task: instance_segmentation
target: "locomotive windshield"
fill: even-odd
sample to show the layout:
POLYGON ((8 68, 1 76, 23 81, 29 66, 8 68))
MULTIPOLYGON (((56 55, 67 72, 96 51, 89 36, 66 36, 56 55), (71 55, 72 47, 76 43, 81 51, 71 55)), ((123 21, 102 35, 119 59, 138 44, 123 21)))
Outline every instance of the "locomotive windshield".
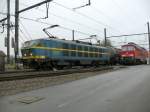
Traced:
POLYGON ((122 51, 133 51, 135 48, 132 46, 123 46, 122 49, 122 51))
POLYGON ((127 51, 128 47, 127 49, 127 46, 123 46, 125 47, 122 47, 122 51, 127 51))
POLYGON ((23 47, 28 47, 41 46, 43 44, 39 41, 41 40, 31 40, 33 41, 28 41, 23 44, 23 47))

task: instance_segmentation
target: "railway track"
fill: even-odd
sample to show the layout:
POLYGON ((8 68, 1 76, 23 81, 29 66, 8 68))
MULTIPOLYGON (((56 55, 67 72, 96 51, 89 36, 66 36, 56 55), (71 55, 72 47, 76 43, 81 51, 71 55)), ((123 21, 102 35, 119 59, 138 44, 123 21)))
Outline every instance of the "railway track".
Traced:
POLYGON ((82 68, 72 69, 66 70, 50 71, 37 71, 31 70, 27 71, 7 72, 3 74, 0 74, 0 81, 6 81, 17 80, 26 79, 40 77, 52 77, 57 76, 70 74, 75 73, 81 73, 90 72, 103 71, 108 70, 112 70, 117 69, 122 67, 105 66, 107 67, 92 68, 82 68))
POLYGON ((18 73, 22 73, 23 72, 27 73, 28 72, 33 72, 37 70, 29 69, 25 69, 27 70, 14 70, 2 72, 0 72, 0 76, 2 73, 2 75, 5 74, 18 73))

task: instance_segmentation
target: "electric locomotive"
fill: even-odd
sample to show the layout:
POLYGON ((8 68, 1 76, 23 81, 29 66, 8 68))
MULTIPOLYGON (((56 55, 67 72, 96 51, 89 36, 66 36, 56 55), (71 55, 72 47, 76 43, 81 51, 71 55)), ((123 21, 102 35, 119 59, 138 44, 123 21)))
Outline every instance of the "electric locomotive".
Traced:
POLYGON ((141 47, 138 45, 134 43, 131 42, 127 44, 122 46, 121 57, 121 63, 124 64, 146 64, 146 59, 148 54, 147 53, 146 49, 145 49, 142 47, 141 47))
POLYGON ((25 42, 21 50, 22 54, 22 60, 24 67, 32 68, 36 69, 43 68, 55 68, 62 69, 63 67, 70 66, 68 67, 75 66, 97 66, 101 64, 109 64, 110 60, 110 55, 109 48, 97 46, 90 43, 83 42, 79 41, 72 41, 54 38, 50 38, 46 39, 38 39, 25 42))

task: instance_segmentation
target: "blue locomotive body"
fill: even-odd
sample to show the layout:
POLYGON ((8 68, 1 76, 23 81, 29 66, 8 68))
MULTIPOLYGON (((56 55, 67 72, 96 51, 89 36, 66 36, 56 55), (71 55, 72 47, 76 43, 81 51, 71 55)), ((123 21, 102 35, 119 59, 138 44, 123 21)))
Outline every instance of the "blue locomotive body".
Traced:
POLYGON ((24 65, 33 68, 39 68, 43 66, 46 67, 62 67, 67 65, 71 66, 82 65, 94 65, 105 64, 109 63, 110 59, 110 53, 108 48, 85 43, 84 42, 76 41, 63 40, 59 39, 52 38, 48 39, 40 39, 28 41, 24 43, 24 45, 21 50, 22 52, 22 60, 24 65))

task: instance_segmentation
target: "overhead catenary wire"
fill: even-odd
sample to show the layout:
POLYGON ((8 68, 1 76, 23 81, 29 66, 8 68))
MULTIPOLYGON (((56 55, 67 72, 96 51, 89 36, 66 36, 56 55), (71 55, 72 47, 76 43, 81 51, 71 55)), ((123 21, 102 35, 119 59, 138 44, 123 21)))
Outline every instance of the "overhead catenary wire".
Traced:
POLYGON ((103 32, 99 30, 92 27, 78 22, 64 17, 56 15, 57 14, 51 13, 50 12, 51 15, 58 18, 68 22, 69 21, 71 23, 77 24, 81 26, 82 28, 82 26, 89 29, 95 30, 102 33, 103 32))
POLYGON ((24 37, 22 33, 19 35, 20 38, 23 42, 21 43, 24 43, 26 41, 28 41, 28 39, 24 39, 24 37))
MULTIPOLYGON (((82 32, 78 31, 78 32, 83 34, 82 32)), ((80 12, 77 12, 77 13, 80 13, 80 12)), ((70 9, 70 8, 67 8, 70 9)), ((56 2, 55 2, 56 3, 56 2)), ((58 3, 57 4, 58 4, 58 3)), ((61 4, 62 5, 62 4, 61 4)), ((64 6, 64 5, 63 6, 64 6)), ((56 15, 55 15, 56 16, 56 15)), ((87 15, 86 15, 87 16, 87 15)), ((84 34, 85 34, 85 33, 84 34)))
POLYGON ((20 31, 24 37, 25 38, 29 41, 30 39, 30 37, 29 39, 20 27, 19 29, 20 31))
MULTIPOLYGON (((140 43, 137 45, 144 45, 146 48, 146 46, 149 47, 147 45, 149 44, 147 43, 140 43)), ((122 45, 123 44, 119 45, 115 45, 114 47, 121 47, 122 45)))
POLYGON ((98 20, 96 20, 96 19, 86 15, 87 14, 84 14, 80 12, 74 10, 64 5, 57 2, 52 1, 52 3, 53 3, 59 6, 71 11, 76 13, 92 21, 99 24, 100 25, 111 29, 118 32, 116 29, 98 20))
MULTIPOLYGON (((76 21, 74 21, 70 19, 61 16, 59 16, 51 12, 49 14, 51 14, 53 16, 57 17, 57 18, 65 20, 65 21, 73 22, 77 24, 83 26, 87 28, 87 27, 93 30, 96 30, 102 33, 103 33, 103 30, 97 29, 87 25, 80 23, 76 21)), ((92 8, 102 15, 110 19, 112 19, 105 14, 103 13, 101 11, 92 6, 92 5, 89 6, 92 8)), ((61 4, 55 2, 54 3, 56 3, 57 5, 59 5, 65 8, 72 11, 75 12, 73 9, 69 8, 61 4)), ((106 25, 104 23, 101 23, 102 25, 104 25, 104 26, 108 26, 108 25, 106 25)), ((25 6, 29 6, 23 3, 20 3, 25 6)), ((40 11, 44 11, 39 9, 35 9, 40 11)), ((81 13, 80 12, 76 12, 76 13, 79 13, 81 15, 81 13)), ((82 14, 82 16, 84 15, 84 16, 87 16, 87 15, 82 14)), ((119 30, 116 31, 121 32, 119 30)), ((88 16, 88 17, 90 17, 88 16)), ((110 27, 110 26, 109 26, 110 27)))
MULTIPOLYGON (((77 24, 86 28, 91 29, 95 31, 95 30, 99 32, 103 33, 103 31, 99 29, 94 28, 88 25, 86 25, 82 23, 69 19, 65 17, 63 17, 59 15, 57 15, 51 12, 48 12, 49 14, 53 16, 59 18, 57 19, 61 19, 68 22, 69 21, 71 23, 77 24)), ((39 9, 35 9, 41 12, 45 11, 40 9, 39 9)), ((27 6, 29 6, 23 3, 21 3, 22 5, 27 6)), ((40 18, 36 19, 39 20, 39 19, 40 18)), ((102 37, 101 35, 100 37, 102 37)), ((42 17, 42 19, 43 19, 43 18, 42 17)), ((98 35, 98 34, 97 33, 97 35, 98 35)))
MULTIPOLYGON (((90 20, 95 21, 98 23, 102 25, 107 26, 105 24, 98 21, 93 18, 90 17, 86 15, 79 12, 75 12, 87 18, 89 18, 90 20)), ((81 25, 90 28, 90 29, 94 29, 95 30, 95 28, 92 28, 86 25, 84 25, 80 23, 71 20, 69 20, 70 22, 74 22, 81 25)), ((66 20, 66 18, 64 18, 55 14, 52 14, 54 16, 58 18, 60 18, 64 20, 66 20)), ((72 9, 66 7, 64 7, 74 12, 72 9)), ((98 32, 99 30, 96 29, 98 32)), ((58 4, 58 3, 54 2, 55 3, 58 4)), ((99 37, 102 37, 102 36, 99 36, 99 37)), ((61 6, 63 6, 62 4, 61 6)), ((99 31, 102 32, 102 31, 99 31)), ((60 4, 59 5, 60 5, 60 4)), ((68 19, 67 19, 68 20, 68 19)), ((97 34, 98 35, 98 34, 97 34)))
MULTIPOLYGON (((93 11, 95 11, 101 15, 102 15, 109 19, 110 20, 112 20, 116 22, 117 24, 118 22, 117 21, 108 16, 104 13, 98 9, 92 6, 90 6, 93 11)), ((118 30, 116 31, 120 32, 122 31, 118 30)), ((120 23, 119 22, 119 24, 120 24, 120 23)), ((120 40, 120 39, 119 38, 119 40, 120 40)))
POLYGON ((124 37, 133 36, 142 35, 146 35, 150 33, 136 33, 134 34, 127 34, 123 35, 111 36, 107 37, 107 38, 120 37, 124 37))
POLYGON ((88 3, 87 3, 83 5, 81 5, 77 7, 73 8, 73 10, 76 10, 81 8, 86 7, 91 5, 91 0, 88 0, 88 3))
MULTIPOLYGON (((22 38, 19 38, 22 44, 23 43, 26 41, 21 37, 23 36, 19 36, 22 38)), ((12 29, 10 30, 13 36, 14 36, 14 33, 12 29)))
POLYGON ((121 7, 120 6, 116 1, 117 0, 110 0, 114 3, 114 7, 115 5, 119 10, 121 13, 122 14, 127 15, 125 16, 129 16, 127 17, 131 19, 129 19, 130 23, 134 24, 132 23, 136 24, 134 20, 133 21, 133 17, 130 16, 132 15, 127 14, 125 10, 121 7))
MULTIPOLYGON (((118 24, 122 23, 117 21, 119 20, 117 20, 113 18, 112 18, 100 10, 95 7, 91 6, 90 6, 92 10, 98 13, 98 14, 102 15, 107 18, 107 19, 116 23, 120 23, 118 24)), ((120 32, 119 29, 118 31, 120 32)))
MULTIPOLYGON (((28 18, 24 17, 19 17, 22 19, 23 19, 35 22, 47 25, 54 25, 46 22, 39 21, 35 19, 28 18)), ((84 35, 91 36, 93 34, 86 33, 81 31, 75 30, 74 31, 76 32, 84 35)), ((63 29, 69 30, 72 31, 73 29, 65 27, 61 25, 59 27, 63 29)))
POLYGON ((32 38, 30 34, 20 19, 20 23, 22 27, 30 39, 32 40, 32 38))
POLYGON ((6 5, 6 0, 2 0, 4 1, 1 1, 1 7, 0 11, 3 12, 6 6, 5 3, 6 5))
MULTIPOLYGON (((6 17, 7 13, 3 12, 0 12, 0 15, 5 15, 6 17)), ((10 14, 10 16, 16 16, 14 14, 10 14)))
MULTIPOLYGON (((54 25, 46 22, 44 22, 40 21, 36 19, 29 18, 21 16, 19 17, 22 19, 27 20, 39 23, 47 25, 54 25)), ((76 32, 84 35, 91 36, 93 34, 86 33, 78 30, 74 30, 76 32)), ((60 28, 61 28, 72 31, 73 29, 64 27, 65 26, 60 26, 60 28)), ((11 16, 14 16, 12 13, 11 16)), ((102 37, 100 36, 96 35, 99 37, 102 37)), ((7 13, 2 13, 5 14, 7 13)))

